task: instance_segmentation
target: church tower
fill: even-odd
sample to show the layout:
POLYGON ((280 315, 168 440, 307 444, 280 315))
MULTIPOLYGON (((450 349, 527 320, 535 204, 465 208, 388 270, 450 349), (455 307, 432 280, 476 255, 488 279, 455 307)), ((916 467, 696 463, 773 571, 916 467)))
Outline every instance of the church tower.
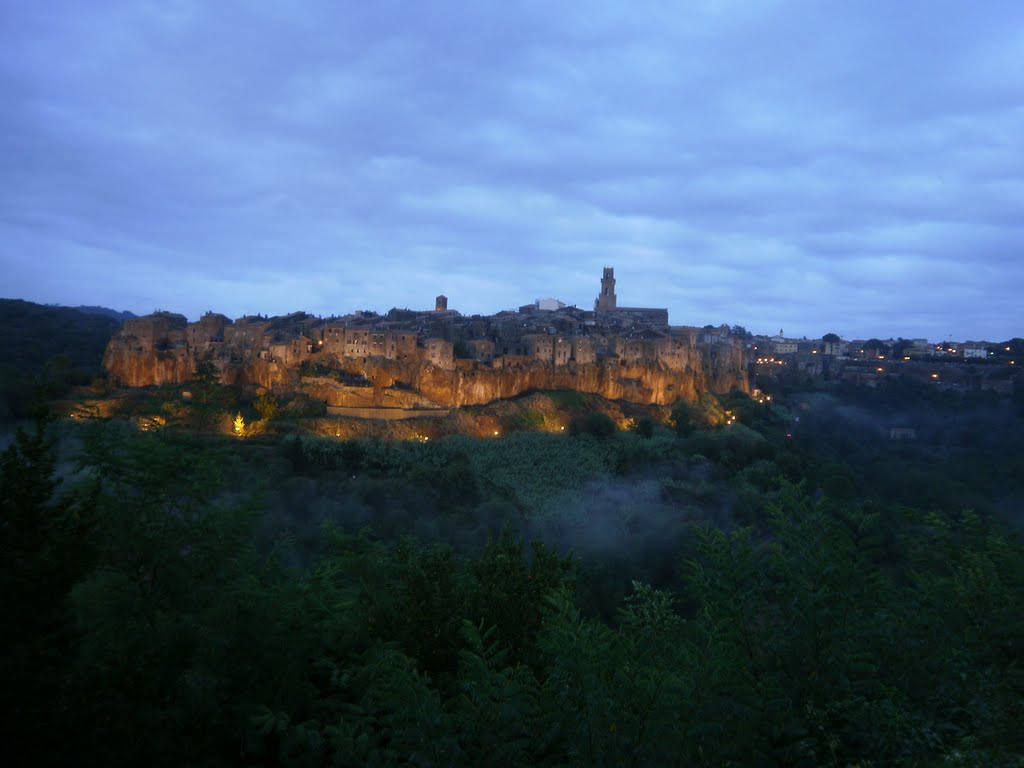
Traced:
POLYGON ((612 267, 604 267, 601 282, 601 288, 600 293, 595 303, 595 311, 608 311, 616 309, 616 300, 614 270, 612 267))

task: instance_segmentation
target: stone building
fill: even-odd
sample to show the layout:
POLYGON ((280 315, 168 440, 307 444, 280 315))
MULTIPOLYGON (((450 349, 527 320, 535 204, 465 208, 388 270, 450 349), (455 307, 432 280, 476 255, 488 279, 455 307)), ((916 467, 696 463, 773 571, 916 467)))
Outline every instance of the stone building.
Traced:
POLYGON ((438 367, 450 370, 454 368, 454 350, 453 345, 450 341, 440 338, 430 338, 423 341, 423 356, 425 361, 438 367))
POLYGON ((573 337, 570 343, 572 360, 579 365, 596 363, 597 357, 596 346, 592 337, 573 337))
POLYGON ((489 363, 494 360, 496 346, 493 341, 486 339, 470 339, 463 342, 470 359, 485 363, 489 363))
POLYGON ((615 323, 624 328, 639 326, 668 328, 668 310, 664 308, 630 307, 618 307, 615 289, 614 267, 604 267, 602 276, 600 293, 595 302, 595 312, 612 316, 615 323))
POLYGON ((236 347, 260 349, 264 346, 264 336, 270 324, 260 318, 248 317, 238 318, 233 324, 223 327, 223 337, 225 343, 236 347))
POLYGON ((146 352, 167 348, 180 339, 184 342, 184 333, 187 326, 187 320, 183 315, 166 312, 158 312, 144 317, 127 320, 124 326, 123 335, 134 338, 137 350, 146 352))
POLYGON ((599 295, 595 301, 595 310, 600 312, 616 310, 617 298, 615 292, 615 280, 613 267, 604 267, 601 282, 601 286, 599 295))
POLYGON ((202 316, 198 322, 189 324, 186 328, 186 342, 189 348, 204 349, 213 343, 219 343, 224 341, 224 329, 233 322, 225 316, 218 313, 208 312, 202 316))
POLYGON ((555 337, 542 334, 530 334, 522 337, 523 346, 526 355, 539 362, 550 364, 554 362, 554 349, 555 337))

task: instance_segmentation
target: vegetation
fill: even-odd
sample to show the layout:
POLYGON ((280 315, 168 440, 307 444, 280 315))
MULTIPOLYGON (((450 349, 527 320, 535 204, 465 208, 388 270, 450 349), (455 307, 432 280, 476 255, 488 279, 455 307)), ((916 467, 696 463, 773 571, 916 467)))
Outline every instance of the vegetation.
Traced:
MULTIPOLYGON (((121 420, 48 421, 34 406, 96 377, 108 318, 5 301, 0 308, 25 327, 8 337, 4 416, 22 419, 0 454, 0 591, 5 600, 0 729, 7 751, 41 765, 555 765, 1020 766, 1024 752, 1024 681, 1019 662, 1024 633, 1024 399, 944 391, 892 375, 872 389, 830 383, 802 390, 777 388, 770 404, 738 392, 663 409, 631 410, 576 391, 535 394, 494 409, 469 409, 451 418, 488 424, 479 436, 410 433, 407 440, 321 438, 299 433, 300 420, 321 414, 324 404, 266 394, 251 400, 219 385, 213 361, 201 361, 187 387, 164 387, 121 405, 121 420)), ((994 352, 1007 357, 1021 346, 1013 339, 994 352)), ((324 366, 309 375, 346 376, 324 366)))
MULTIPOLYGON (((109 315, 75 309, 40 305, 20 300, 0 299, 0 384, 0 422, 29 418, 40 403, 62 395, 73 385, 89 385, 102 375, 100 365, 107 342, 121 324, 121 319, 109 315)), ((105 386, 101 378, 96 385, 101 389, 105 386)))
MULTIPOLYGON (((142 433, 122 422, 38 423, 19 432, 0 458, 0 577, 10 625, 4 637, 3 743, 39 764, 124 765, 879 765, 1021 765, 1024 684, 1019 661, 1024 632, 1024 562, 1019 513, 1024 494, 1024 431, 1010 402, 932 392, 893 385, 874 390, 789 392, 778 406, 755 402, 740 393, 674 409, 671 430, 650 418, 622 431, 607 415, 577 411, 566 432, 523 431, 489 439, 454 436, 432 441, 334 440, 302 436, 256 441, 198 433, 184 417, 177 428, 142 433), (916 425, 916 441, 890 441, 886 431, 891 422, 916 425)), ((199 370, 192 398, 201 404, 236 402, 204 383, 199 370)), ((276 400, 254 403, 254 418, 278 418, 276 400)), ((590 400, 560 395, 581 410, 590 400)))

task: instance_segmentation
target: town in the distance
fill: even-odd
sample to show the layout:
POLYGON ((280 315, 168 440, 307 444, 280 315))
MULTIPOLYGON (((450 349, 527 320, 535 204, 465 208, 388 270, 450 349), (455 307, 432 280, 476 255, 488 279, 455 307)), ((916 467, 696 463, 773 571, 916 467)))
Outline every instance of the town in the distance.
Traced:
POLYGON ((755 335, 738 326, 674 326, 664 308, 619 306, 613 267, 604 267, 593 309, 583 309, 548 298, 489 316, 460 314, 443 294, 436 297, 433 310, 392 309, 386 313, 361 312, 323 319, 303 312, 277 317, 248 316, 233 320, 212 311, 191 324, 184 316, 164 311, 129 320, 109 342, 103 364, 113 384, 129 388, 193 381, 198 366, 205 363, 221 383, 251 387, 261 391, 299 391, 325 404, 330 415, 394 418, 397 410, 416 417, 440 409, 483 404, 537 390, 575 390, 627 402, 664 405, 705 392, 722 393, 737 389, 757 396, 781 383, 801 384, 817 380, 850 381, 871 387, 895 373, 925 381, 935 388, 1012 394, 1019 373, 1020 341, 935 343, 922 339, 843 339, 831 332, 818 339, 755 335))

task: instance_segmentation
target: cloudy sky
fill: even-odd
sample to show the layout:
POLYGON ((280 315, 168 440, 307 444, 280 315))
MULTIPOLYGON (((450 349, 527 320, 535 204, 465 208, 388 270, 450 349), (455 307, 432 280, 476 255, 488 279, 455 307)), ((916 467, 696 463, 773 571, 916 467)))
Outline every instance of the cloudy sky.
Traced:
POLYGON ((682 0, 675 2, 501 2, 289 0, 0 0, 0 296, 63 304, 101 304, 142 314, 161 307, 196 317, 203 312, 343 314, 357 309, 430 308, 439 292, 463 313, 490 313, 550 296, 591 309, 603 265, 615 266, 619 304, 668 307, 672 324, 741 324, 753 331, 805 335, 1002 339, 1024 335, 1024 10, 1021 0, 682 0))

